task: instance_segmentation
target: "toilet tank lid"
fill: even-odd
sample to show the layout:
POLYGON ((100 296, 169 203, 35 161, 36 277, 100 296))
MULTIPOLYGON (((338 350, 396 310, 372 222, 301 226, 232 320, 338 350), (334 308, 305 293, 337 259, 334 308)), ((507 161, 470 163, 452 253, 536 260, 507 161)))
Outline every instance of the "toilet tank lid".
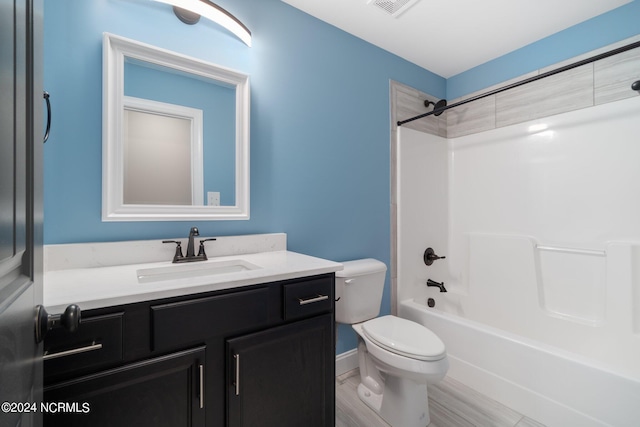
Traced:
POLYGON ((386 271, 387 267, 383 262, 372 258, 363 259, 343 262, 343 270, 335 272, 336 277, 350 277, 386 271))

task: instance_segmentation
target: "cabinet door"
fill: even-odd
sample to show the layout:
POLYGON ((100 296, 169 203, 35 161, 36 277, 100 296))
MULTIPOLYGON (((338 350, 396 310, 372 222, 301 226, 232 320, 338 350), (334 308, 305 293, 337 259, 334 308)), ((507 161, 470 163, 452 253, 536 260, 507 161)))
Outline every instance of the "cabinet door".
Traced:
POLYGON ((120 427, 137 426, 172 427, 205 426, 204 405, 204 373, 205 347, 201 347, 191 350, 180 352, 65 382, 45 388, 45 405, 51 405, 44 415, 45 426, 116 426, 120 427))
POLYGON ((335 425, 335 357, 332 315, 328 314, 233 339, 227 340, 228 406, 227 427, 301 427, 327 427, 335 425))

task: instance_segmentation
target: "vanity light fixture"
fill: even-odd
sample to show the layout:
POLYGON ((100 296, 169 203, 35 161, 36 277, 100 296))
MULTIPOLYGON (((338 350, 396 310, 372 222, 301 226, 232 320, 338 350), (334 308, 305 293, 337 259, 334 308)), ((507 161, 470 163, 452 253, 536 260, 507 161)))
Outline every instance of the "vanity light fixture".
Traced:
POLYGON ((198 22, 200 15, 220 25, 235 35, 248 46, 251 47, 251 33, 245 25, 233 15, 221 7, 207 0, 154 0, 174 6, 174 12, 182 22, 193 25, 198 22))

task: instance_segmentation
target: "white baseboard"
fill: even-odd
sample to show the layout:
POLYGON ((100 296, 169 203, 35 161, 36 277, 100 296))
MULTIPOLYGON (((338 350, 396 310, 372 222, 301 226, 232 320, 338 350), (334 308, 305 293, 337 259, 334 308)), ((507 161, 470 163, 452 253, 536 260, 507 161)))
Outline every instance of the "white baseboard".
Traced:
POLYGON ((340 354, 336 356, 336 376, 339 376, 354 369, 358 368, 358 354, 357 349, 353 349, 346 352, 340 354))

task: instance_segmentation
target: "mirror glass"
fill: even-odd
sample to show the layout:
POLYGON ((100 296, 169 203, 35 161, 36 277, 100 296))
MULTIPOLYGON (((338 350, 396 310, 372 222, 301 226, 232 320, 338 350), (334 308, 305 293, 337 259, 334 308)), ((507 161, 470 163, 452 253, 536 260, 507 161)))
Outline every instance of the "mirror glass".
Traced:
POLYGON ((186 118, 173 117, 145 111, 130 110, 125 107, 124 113, 123 190, 123 204, 128 205, 134 204, 171 205, 185 205, 202 204, 202 199, 193 194, 197 177, 192 170, 192 131, 192 122, 186 118))
POLYGON ((216 219, 248 219, 248 148, 248 76, 213 64, 109 34, 104 35, 105 57, 103 127, 103 221, 216 219))

